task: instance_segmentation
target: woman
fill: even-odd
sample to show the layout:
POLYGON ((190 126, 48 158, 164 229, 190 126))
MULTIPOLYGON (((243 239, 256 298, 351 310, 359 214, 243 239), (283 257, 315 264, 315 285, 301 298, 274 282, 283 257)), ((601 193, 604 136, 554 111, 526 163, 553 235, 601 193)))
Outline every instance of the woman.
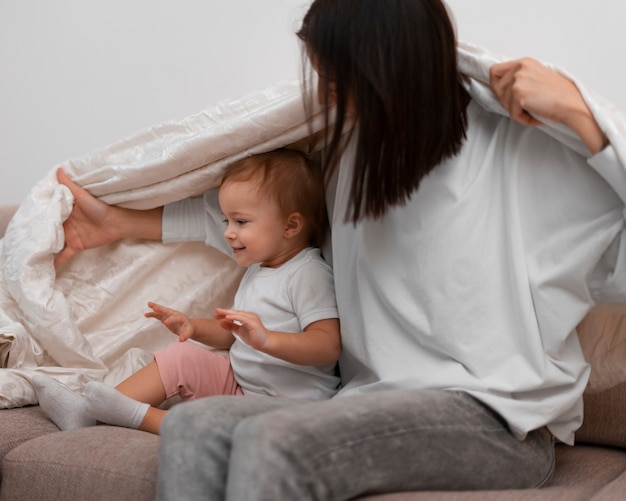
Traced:
MULTIPOLYGON (((589 374, 575 334, 575 326, 598 300, 624 300, 623 203, 601 176, 612 169, 624 170, 573 82, 532 60, 513 61, 491 67, 491 88, 511 118, 489 112, 470 99, 457 68, 455 34, 444 4, 439 0, 315 0, 306 15, 299 35, 319 79, 318 97, 324 105, 334 104, 337 117, 324 159, 332 234, 332 257, 343 344, 340 365, 343 387, 333 400, 307 404, 279 399, 211 398, 175 407, 161 425, 159 499, 349 499, 366 493, 411 490, 528 488, 548 482, 554 467, 554 439, 570 443, 583 415, 581 397, 589 374), (570 128, 587 147, 589 159, 578 155, 537 129, 538 117, 570 128)), ((198 230, 210 226, 202 217, 202 202, 186 201, 142 214, 100 205, 60 173, 60 181, 72 187, 77 208, 66 224, 67 247, 60 261, 81 249, 126 236, 180 240, 176 223, 186 213, 198 230), (90 242, 85 229, 107 223, 108 231, 90 242)))

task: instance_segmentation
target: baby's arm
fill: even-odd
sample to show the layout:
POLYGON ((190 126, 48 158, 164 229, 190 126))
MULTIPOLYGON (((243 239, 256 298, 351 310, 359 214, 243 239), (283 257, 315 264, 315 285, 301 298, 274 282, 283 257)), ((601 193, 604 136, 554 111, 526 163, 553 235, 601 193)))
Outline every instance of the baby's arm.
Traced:
POLYGON ((335 363, 338 359, 341 348, 340 332, 338 319, 325 319, 313 322, 306 327, 302 333, 270 331, 266 329, 257 315, 253 313, 217 308, 216 313, 216 318, 221 320, 221 326, 237 334, 250 346, 263 352, 291 363, 302 365, 327 365, 335 363))
POLYGON ((190 318, 181 312, 149 301, 148 306, 153 310, 144 314, 149 318, 155 318, 159 320, 173 333, 179 336, 179 341, 183 342, 189 339, 195 340, 218 349, 229 349, 234 341, 234 337, 231 331, 223 329, 220 325, 220 321, 215 319, 197 318, 190 318))

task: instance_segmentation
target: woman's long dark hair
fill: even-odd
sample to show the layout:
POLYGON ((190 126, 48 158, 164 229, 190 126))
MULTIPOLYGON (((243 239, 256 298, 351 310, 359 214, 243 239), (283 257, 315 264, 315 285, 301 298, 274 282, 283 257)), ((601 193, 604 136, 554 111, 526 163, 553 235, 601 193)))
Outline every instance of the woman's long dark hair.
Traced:
POLYGON ((336 169, 344 144, 342 131, 350 119, 349 114, 355 112, 356 152, 348 218, 355 222, 364 217, 381 217, 391 206, 404 204, 418 187, 424 176, 445 159, 457 154, 463 143, 467 126, 466 108, 468 96, 463 87, 457 65, 455 29, 441 0, 315 0, 305 16, 298 34, 320 78, 320 96, 322 104, 326 104, 326 119, 329 124, 330 104, 335 103, 335 124, 327 144, 324 166, 327 177, 336 169))

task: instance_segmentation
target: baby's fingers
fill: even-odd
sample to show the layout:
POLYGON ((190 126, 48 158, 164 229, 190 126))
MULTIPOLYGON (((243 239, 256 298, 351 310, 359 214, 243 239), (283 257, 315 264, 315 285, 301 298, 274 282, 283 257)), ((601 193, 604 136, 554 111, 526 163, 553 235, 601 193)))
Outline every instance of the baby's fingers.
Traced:
POLYGON ((148 302, 147 304, 149 308, 151 308, 154 312, 163 314, 165 313, 169 313, 173 312, 173 310, 157 303, 152 302, 148 302))
POLYGON ((161 320, 166 317, 170 315, 174 311, 169 308, 153 302, 148 302, 148 307, 153 310, 145 313, 146 318, 155 318, 161 320))
POLYGON ((232 310, 221 308, 217 307, 215 311, 214 318, 219 319, 221 319, 225 318, 227 314, 232 313, 232 310))

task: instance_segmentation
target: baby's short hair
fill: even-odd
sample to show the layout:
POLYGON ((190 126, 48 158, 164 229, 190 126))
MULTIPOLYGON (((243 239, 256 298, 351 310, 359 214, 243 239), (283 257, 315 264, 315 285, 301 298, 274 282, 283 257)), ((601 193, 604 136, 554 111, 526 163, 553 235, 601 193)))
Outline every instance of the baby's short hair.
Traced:
POLYGON ((228 182, 259 180, 259 191, 277 201, 282 214, 285 217, 294 212, 299 212, 305 220, 305 230, 309 235, 309 243, 313 246, 320 246, 323 242, 327 228, 327 220, 323 176, 320 167, 312 162, 305 154, 297 150, 282 148, 265 153, 257 154, 235 162, 226 169, 222 179, 222 185, 228 182))

